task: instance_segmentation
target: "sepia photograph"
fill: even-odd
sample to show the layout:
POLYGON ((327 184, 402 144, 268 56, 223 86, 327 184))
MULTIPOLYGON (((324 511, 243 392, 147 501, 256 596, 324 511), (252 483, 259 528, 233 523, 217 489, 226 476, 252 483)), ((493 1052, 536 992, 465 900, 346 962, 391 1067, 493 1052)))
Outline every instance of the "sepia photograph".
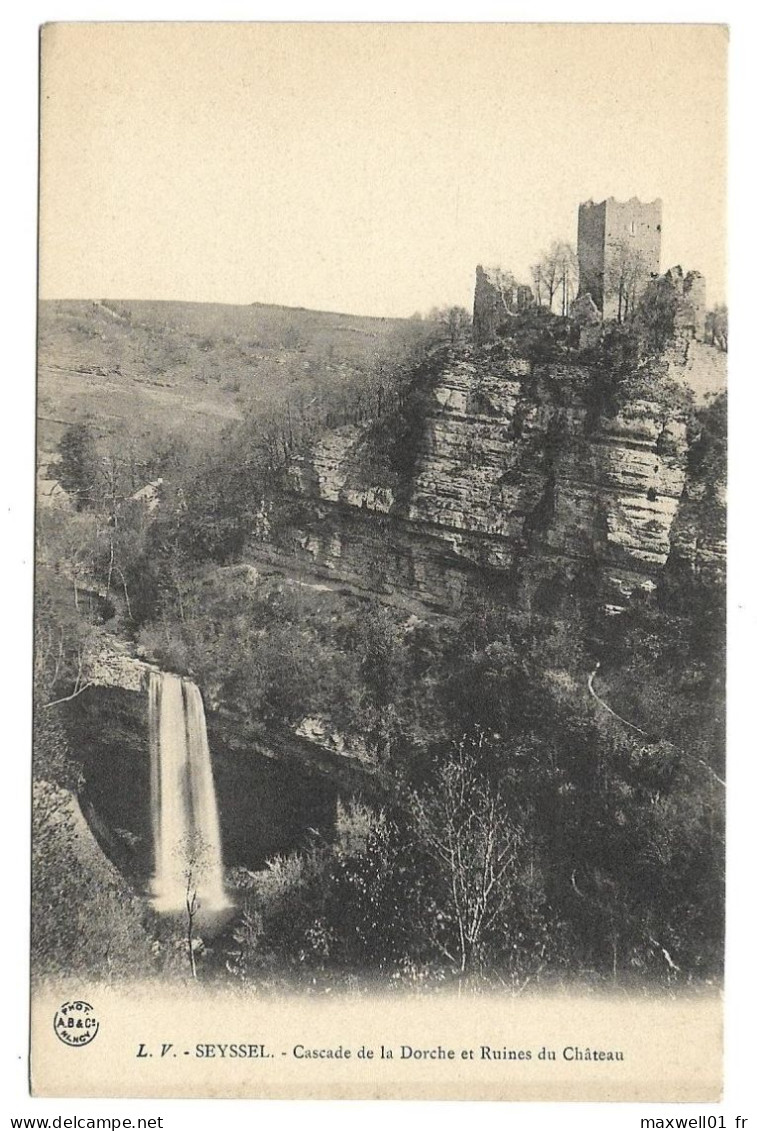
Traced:
POLYGON ((726 550, 728 297, 726 270, 727 27, 711 24, 132 23, 50 23, 41 29, 31 933, 31 1086, 36 1095, 711 1101, 721 1096, 725 886, 726 550))

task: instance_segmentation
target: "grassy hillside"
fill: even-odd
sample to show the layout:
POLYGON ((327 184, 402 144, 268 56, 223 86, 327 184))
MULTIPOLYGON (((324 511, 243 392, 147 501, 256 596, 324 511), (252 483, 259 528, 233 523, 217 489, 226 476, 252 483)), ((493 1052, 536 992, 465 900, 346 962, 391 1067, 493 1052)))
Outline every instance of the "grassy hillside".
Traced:
POLYGON ((89 415, 103 434, 126 432, 149 443, 156 435, 177 430, 188 436, 216 431, 241 415, 247 406, 263 408, 286 396, 294 386, 324 378, 334 379, 370 368, 404 336, 426 334, 430 327, 409 321, 372 318, 256 304, 245 306, 174 302, 102 301, 47 301, 40 303, 38 401, 40 462, 45 463, 66 424, 89 415))

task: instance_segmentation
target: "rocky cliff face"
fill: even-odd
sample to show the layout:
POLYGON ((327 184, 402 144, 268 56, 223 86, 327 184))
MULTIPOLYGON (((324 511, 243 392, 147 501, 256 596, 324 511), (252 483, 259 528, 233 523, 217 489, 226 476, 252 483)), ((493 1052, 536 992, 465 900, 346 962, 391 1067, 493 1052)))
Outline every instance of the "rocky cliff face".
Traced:
POLYGON ((696 577, 725 584, 726 576, 726 488, 723 482, 710 491, 698 484, 687 483, 686 491, 679 507, 671 534, 672 547, 676 558, 696 577))
POLYGON ((484 576, 504 575, 525 559, 560 562, 570 573, 595 565, 621 589, 651 583, 667 562, 672 527, 684 487, 687 449, 685 421, 651 399, 633 401, 611 418, 596 418, 590 411, 591 398, 575 394, 591 384, 593 373, 575 363, 535 365, 497 348, 468 348, 452 352, 432 388, 410 479, 401 488, 387 477, 365 483, 365 432, 353 426, 330 433, 290 473, 291 496, 301 502, 290 545, 300 562, 339 579, 450 606, 484 576))

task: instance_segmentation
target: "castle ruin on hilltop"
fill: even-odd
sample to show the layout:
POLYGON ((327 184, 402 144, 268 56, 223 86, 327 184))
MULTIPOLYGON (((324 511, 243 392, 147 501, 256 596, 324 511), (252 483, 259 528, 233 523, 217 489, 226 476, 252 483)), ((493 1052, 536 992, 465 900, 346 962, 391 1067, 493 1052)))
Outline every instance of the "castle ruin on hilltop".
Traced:
MULTIPOLYGON (((678 298, 677 329, 682 336, 702 341, 704 337, 706 312, 706 286, 704 276, 695 270, 686 274, 677 266, 660 277, 662 226, 662 201, 643 202, 634 197, 628 201, 618 201, 611 197, 599 203, 583 202, 578 209, 577 253, 578 275, 577 295, 571 313, 584 324, 627 320, 653 281, 674 288, 678 298)), ((531 287, 518 283, 510 273, 500 268, 477 266, 473 318, 474 341, 479 344, 493 340, 510 316, 519 314, 536 302, 531 287)))
POLYGON ((473 321, 474 340, 479 343, 493 340, 506 318, 511 315, 519 313, 534 303, 534 296, 529 286, 518 283, 510 273, 497 267, 486 267, 479 265, 476 269, 476 284, 474 298, 473 321))
POLYGON ((623 203, 611 197, 597 204, 590 200, 579 205, 577 245, 579 279, 577 295, 589 294, 604 320, 623 320, 633 309, 648 284, 660 272, 662 221, 662 201, 658 199, 649 203, 644 203, 635 198, 623 203))

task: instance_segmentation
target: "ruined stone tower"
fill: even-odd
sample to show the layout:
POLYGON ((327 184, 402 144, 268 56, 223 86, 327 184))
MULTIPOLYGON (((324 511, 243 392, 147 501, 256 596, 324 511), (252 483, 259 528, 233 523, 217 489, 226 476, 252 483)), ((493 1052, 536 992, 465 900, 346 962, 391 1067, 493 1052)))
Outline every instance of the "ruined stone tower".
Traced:
POLYGON ((651 278, 660 272, 662 202, 658 199, 646 204, 634 198, 623 203, 611 197, 600 203, 586 202, 579 206, 577 247, 579 267, 579 295, 590 294, 603 318, 623 320, 630 314, 651 278))
POLYGON ((476 269, 476 281, 473 312, 473 331, 474 341, 479 344, 493 340, 508 316, 519 313, 534 303, 530 286, 518 284, 512 274, 497 267, 486 267, 479 265, 476 269))

